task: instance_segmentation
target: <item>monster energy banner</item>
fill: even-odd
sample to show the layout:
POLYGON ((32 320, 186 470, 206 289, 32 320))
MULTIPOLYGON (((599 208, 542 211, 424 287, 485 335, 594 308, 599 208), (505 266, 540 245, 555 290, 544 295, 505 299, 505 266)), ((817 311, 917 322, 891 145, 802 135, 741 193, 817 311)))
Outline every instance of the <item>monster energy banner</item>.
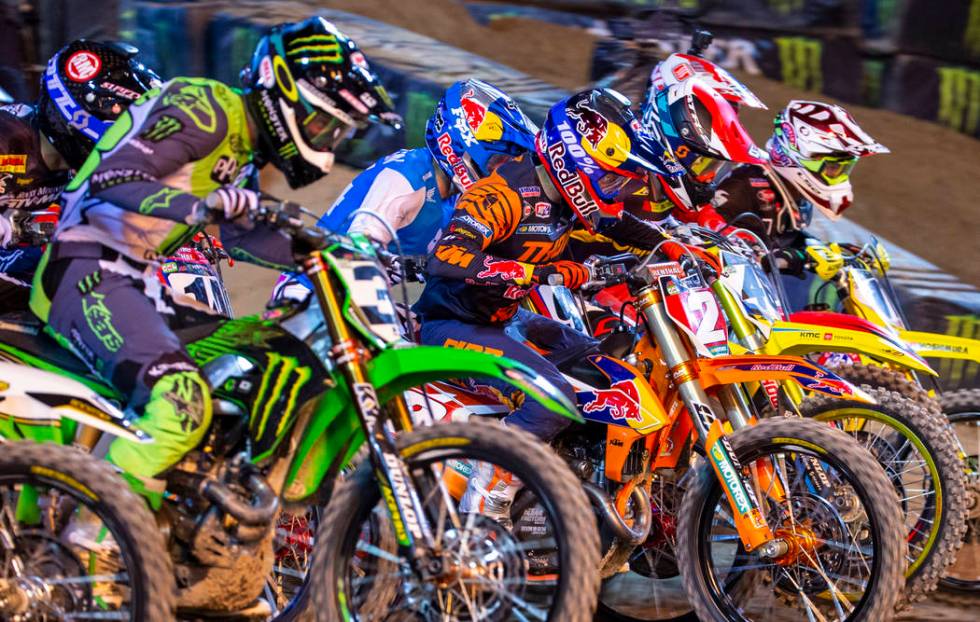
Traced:
POLYGON ((885 106, 898 112, 937 122, 957 131, 980 138, 980 69, 958 66, 920 57, 898 56, 894 62, 890 80, 885 87, 884 102, 885 106))
POLYGON ((957 63, 969 63, 980 64, 980 0, 907 0, 901 20, 901 27, 895 43, 900 53, 936 57, 957 63))

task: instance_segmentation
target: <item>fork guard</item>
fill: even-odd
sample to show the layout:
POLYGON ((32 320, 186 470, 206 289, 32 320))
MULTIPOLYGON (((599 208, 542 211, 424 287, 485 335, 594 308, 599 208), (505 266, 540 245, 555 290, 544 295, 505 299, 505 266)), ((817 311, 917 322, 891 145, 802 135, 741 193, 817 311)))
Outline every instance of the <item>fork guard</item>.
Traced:
POLYGON ((720 385, 767 381, 793 380, 799 383, 804 389, 825 394, 837 398, 853 399, 873 405, 876 401, 861 389, 822 366, 797 356, 748 354, 723 356, 697 360, 701 383, 706 389, 720 385))

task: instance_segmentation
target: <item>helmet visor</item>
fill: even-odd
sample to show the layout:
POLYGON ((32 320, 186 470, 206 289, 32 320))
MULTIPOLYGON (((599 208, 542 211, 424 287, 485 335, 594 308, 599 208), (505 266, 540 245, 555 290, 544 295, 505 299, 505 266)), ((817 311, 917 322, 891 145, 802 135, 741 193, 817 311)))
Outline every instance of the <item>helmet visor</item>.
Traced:
POLYGON ((300 128, 306 143, 316 151, 325 152, 332 152, 344 140, 352 135, 357 128, 328 113, 315 108, 302 122, 300 128))
POLYGON ((800 159, 801 164, 809 171, 820 176, 823 181, 829 185, 836 185, 847 182, 851 171, 859 159, 855 157, 826 157, 828 158, 810 159, 800 159))

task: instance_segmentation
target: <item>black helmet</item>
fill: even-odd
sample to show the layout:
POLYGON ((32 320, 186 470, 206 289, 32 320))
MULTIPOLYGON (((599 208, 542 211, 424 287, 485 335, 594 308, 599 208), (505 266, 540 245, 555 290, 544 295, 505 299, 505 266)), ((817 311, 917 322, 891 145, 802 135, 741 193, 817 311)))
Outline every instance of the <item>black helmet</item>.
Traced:
POLYGON ((69 44, 57 52, 49 61, 42 77, 38 106, 38 120, 41 131, 72 168, 79 169, 98 140, 126 108, 148 90, 160 84, 160 77, 137 59, 138 49, 125 43, 88 41, 81 38, 69 44))
POLYGON ((291 187, 296 188, 312 183, 328 172, 333 164, 333 150, 357 129, 379 121, 398 126, 400 119, 394 112, 391 98, 357 46, 322 17, 313 17, 298 23, 276 26, 258 42, 250 67, 243 73, 248 108, 259 129, 259 146, 263 155, 284 173, 291 187))

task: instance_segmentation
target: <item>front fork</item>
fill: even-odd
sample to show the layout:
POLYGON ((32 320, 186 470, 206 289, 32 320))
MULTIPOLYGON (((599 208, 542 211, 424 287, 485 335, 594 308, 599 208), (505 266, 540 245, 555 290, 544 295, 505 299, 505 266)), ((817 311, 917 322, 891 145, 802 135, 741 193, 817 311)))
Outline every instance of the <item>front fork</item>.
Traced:
POLYGON ((764 519, 751 480, 743 475, 743 470, 726 438, 723 426, 709 405, 709 399, 699 381, 699 371, 682 338, 675 329, 672 321, 667 314, 661 293, 656 289, 648 287, 637 294, 638 307, 659 347, 672 379, 689 413, 699 438, 704 440, 704 449, 728 499, 740 538, 747 551, 759 550, 768 557, 779 555, 782 547, 775 545, 776 538, 764 519))
MULTIPOLYGON (((389 511, 399 546, 409 559, 419 563, 433 546, 432 534, 425 517, 424 509, 405 464, 398 453, 392 423, 381 418, 381 407, 374 387, 369 380, 364 365, 364 357, 345 320, 340 302, 330 280, 328 264, 320 252, 310 256, 306 272, 312 283, 334 345, 334 360, 346 379, 355 399, 353 401, 366 436, 371 461, 386 505, 389 511)), ((402 397, 393 400, 394 414, 406 431, 411 430, 411 422, 402 397)))

